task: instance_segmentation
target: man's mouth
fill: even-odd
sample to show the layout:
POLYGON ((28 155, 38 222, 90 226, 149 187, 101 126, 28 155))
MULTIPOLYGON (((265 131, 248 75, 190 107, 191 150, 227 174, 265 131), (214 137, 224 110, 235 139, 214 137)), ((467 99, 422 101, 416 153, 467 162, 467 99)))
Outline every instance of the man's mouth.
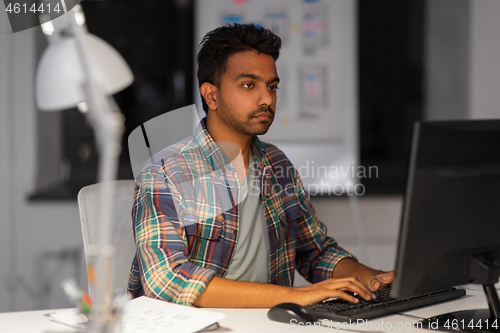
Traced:
POLYGON ((273 118, 273 115, 271 113, 265 112, 263 113, 261 113, 255 116, 255 118, 262 120, 269 120, 273 118))
POLYGON ((255 115, 254 118, 256 118, 260 120, 271 120, 275 117, 274 116, 273 112, 266 110, 267 111, 263 111, 255 115))

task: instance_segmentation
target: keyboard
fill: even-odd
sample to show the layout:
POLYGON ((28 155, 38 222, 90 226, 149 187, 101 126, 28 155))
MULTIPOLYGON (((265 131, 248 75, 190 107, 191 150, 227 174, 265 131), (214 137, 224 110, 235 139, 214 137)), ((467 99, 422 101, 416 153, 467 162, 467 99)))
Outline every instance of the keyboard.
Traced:
POLYGON ((452 288, 437 291, 414 296, 409 298, 403 298, 399 299, 390 296, 390 290, 384 290, 375 292, 376 300, 367 301, 358 296, 359 303, 353 303, 339 299, 329 300, 306 306, 307 311, 320 319, 328 319, 338 321, 355 321, 359 319, 369 319, 388 315, 438 303, 458 298, 466 294, 465 290, 452 288))

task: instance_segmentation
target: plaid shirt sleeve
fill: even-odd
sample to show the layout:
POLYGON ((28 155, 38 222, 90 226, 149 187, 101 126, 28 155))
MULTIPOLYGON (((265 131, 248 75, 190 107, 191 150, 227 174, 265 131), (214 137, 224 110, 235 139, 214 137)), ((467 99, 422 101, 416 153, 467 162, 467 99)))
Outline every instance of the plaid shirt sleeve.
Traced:
POLYGON ((317 217, 316 213, 305 191, 298 172, 292 172, 295 176, 295 184, 299 201, 303 212, 303 217, 299 219, 297 226, 297 238, 296 255, 297 269, 309 282, 316 283, 333 277, 333 272, 336 266, 342 259, 349 258, 355 259, 354 256, 339 246, 335 240, 327 235, 327 228, 317 217))
POLYGON ((134 232, 137 251, 136 260, 139 268, 135 275, 140 278, 144 294, 149 297, 161 299, 175 303, 186 305, 191 305, 205 288, 216 272, 197 266, 189 262, 186 237, 183 225, 184 207, 183 199, 174 186, 170 186, 162 166, 153 165, 142 172, 136 184, 132 214, 135 225, 134 232))

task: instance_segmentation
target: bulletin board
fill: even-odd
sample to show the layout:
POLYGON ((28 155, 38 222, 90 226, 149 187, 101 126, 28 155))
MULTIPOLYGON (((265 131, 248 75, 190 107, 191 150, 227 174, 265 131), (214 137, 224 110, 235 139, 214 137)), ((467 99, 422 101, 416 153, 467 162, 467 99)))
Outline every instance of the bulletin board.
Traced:
MULTIPOLYGON (((274 123, 267 134, 260 136, 262 140, 276 145, 285 152, 297 169, 302 168, 300 173, 306 188, 311 194, 338 194, 341 187, 336 185, 357 184, 356 173, 358 162, 357 128, 356 35, 355 14, 357 1, 332 0, 198 0, 196 4, 196 33, 195 37, 196 51, 201 40, 207 32, 219 26, 234 23, 252 23, 269 29, 282 38, 283 43, 279 58, 276 63, 278 74, 281 80, 277 94, 278 98, 274 123)), ((198 113, 203 113, 198 91, 196 91, 198 113)))

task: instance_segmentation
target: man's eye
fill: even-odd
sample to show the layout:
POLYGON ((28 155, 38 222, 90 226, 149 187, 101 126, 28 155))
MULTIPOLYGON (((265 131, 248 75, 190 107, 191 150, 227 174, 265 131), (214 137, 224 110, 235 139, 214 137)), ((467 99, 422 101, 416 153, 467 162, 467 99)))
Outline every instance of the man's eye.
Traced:
POLYGON ((273 85, 269 86, 269 89, 272 91, 277 91, 275 90, 279 89, 277 85, 273 85))
POLYGON ((251 83, 245 83, 242 85, 246 88, 250 88, 253 87, 253 84, 251 83))

